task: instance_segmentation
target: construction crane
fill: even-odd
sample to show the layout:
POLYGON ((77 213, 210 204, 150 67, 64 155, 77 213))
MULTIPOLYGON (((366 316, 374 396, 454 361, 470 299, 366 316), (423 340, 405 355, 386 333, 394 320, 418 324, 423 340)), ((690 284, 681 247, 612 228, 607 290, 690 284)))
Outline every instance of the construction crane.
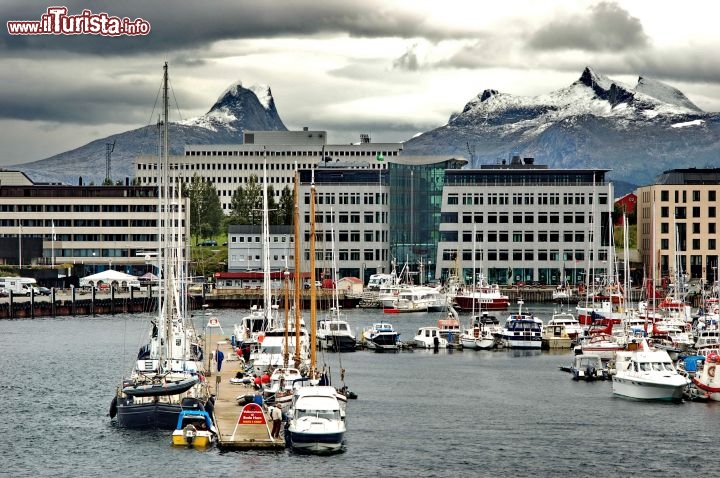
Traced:
POLYGON ((111 184, 111 180, 110 176, 111 170, 111 155, 114 149, 116 142, 114 139, 113 143, 106 143, 106 171, 105 184, 111 184))

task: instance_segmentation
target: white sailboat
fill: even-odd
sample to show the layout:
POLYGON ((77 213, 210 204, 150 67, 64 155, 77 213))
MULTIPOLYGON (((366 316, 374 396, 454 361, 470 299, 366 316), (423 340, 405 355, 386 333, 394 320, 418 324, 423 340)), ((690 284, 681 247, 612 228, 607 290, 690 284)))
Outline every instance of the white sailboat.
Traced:
POLYGON ((209 390, 204 375, 202 360, 202 351, 195 338, 187 307, 187 287, 185 231, 185 220, 188 203, 182 198, 168 158, 168 72, 166 63, 164 67, 163 86, 163 99, 162 144, 158 167, 158 249, 157 254, 161 288, 158 297, 158 315, 153 322, 148 343, 140 349, 134 366, 129 376, 123 380, 111 402, 110 417, 116 417, 119 426, 130 428, 148 428, 175 429, 181 409, 202 410, 211 405, 209 390))
MULTIPOLYGON (((241 318, 240 322, 234 325, 233 330, 235 339, 241 347, 249 346, 252 352, 253 363, 261 352, 261 344, 267 335, 271 335, 271 331, 279 327, 279 314, 277 305, 272 304, 270 262, 269 214, 266 165, 266 161, 264 158, 262 187, 263 201, 263 211, 261 231, 263 250, 262 256, 263 268, 263 303, 262 307, 253 306, 249 314, 241 318)), ((282 360, 281 356, 282 352, 266 349, 265 355, 261 361, 265 366, 273 364, 277 366, 282 360), (267 357, 268 353, 276 357, 267 357)), ((274 345, 268 343, 269 347, 274 345)), ((278 346, 282 344, 273 344, 278 346)))

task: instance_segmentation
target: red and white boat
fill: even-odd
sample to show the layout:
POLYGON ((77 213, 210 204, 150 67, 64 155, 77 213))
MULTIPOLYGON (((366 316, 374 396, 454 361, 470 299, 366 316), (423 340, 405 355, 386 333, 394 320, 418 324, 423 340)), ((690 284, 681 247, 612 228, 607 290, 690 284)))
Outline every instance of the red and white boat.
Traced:
POLYGON ((501 293, 499 286, 496 284, 488 284, 484 277, 481 277, 475 288, 462 288, 457 291, 453 299, 454 304, 459 308, 463 310, 472 310, 476 311, 493 310, 506 310, 509 305, 509 297, 501 293))

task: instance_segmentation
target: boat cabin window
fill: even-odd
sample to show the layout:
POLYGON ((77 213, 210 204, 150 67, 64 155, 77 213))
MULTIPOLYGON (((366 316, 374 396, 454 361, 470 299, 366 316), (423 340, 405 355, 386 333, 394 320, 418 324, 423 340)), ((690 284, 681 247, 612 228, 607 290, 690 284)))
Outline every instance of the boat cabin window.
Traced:
POLYGON ((641 370, 644 371, 650 371, 651 369, 651 364, 643 362, 639 364, 641 370))

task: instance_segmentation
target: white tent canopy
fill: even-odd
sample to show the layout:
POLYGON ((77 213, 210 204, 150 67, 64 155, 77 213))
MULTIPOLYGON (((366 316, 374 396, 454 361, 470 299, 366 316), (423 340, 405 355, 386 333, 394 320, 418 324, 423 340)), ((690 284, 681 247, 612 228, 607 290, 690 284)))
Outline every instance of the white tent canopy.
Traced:
POLYGON ((79 283, 81 287, 96 286, 101 283, 105 283, 119 287, 141 287, 137 277, 114 270, 105 270, 105 271, 81 278, 79 283))

